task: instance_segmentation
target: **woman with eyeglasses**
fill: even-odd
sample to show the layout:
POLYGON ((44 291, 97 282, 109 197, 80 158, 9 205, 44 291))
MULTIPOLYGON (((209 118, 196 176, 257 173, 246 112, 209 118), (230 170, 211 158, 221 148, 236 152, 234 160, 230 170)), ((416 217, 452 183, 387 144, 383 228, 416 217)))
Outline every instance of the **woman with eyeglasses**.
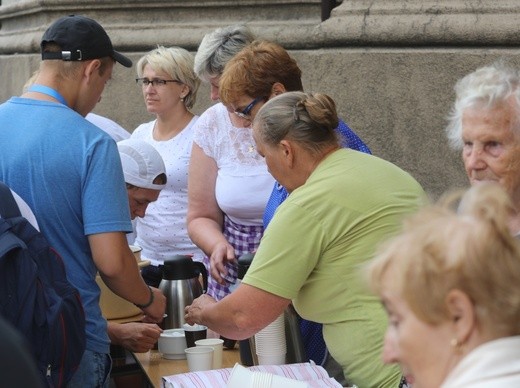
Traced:
POLYGON ((392 164, 377 157, 342 147, 336 131, 338 120, 334 101, 328 95, 287 92, 271 99, 261 107, 253 122, 253 134, 259 154, 264 158, 271 173, 290 193, 287 199, 281 204, 267 228, 250 267, 238 288, 230 295, 218 302, 207 295, 200 296, 185 311, 186 322, 203 324, 223 335, 238 339, 248 338, 275 320, 291 302, 302 317, 322 324, 325 341, 334 359, 341 365, 349 386, 368 387, 400 387, 401 373, 398 367, 382 364, 381 355, 386 318, 379 300, 364 285, 358 270, 371 259, 379 243, 399 232, 402 218, 418 209, 426 198, 420 185, 409 174, 392 164))
MULTIPOLYGON (((246 108, 243 112, 233 112, 220 102, 203 112, 196 125, 194 141, 189 170, 189 204, 187 221, 189 234, 196 245, 200 247, 205 254, 205 264, 209 267, 215 262, 227 261, 226 274, 218 281, 212 276, 208 282, 208 294, 218 300, 222 299, 232 291, 237 279, 237 258, 246 253, 255 251, 263 234, 262 217, 274 180, 267 170, 265 162, 257 153, 250 126, 251 122, 246 108)), ((195 56, 195 71, 200 79, 210 84, 211 99, 215 101, 219 99, 219 79, 227 62, 255 38, 247 27, 238 25, 217 29, 204 37, 195 56)))
MULTIPOLYGON (((294 58, 279 44, 264 40, 258 40, 251 43, 229 61, 221 78, 220 86, 222 101, 240 114, 247 113, 252 119, 263 104, 273 97, 289 91, 304 91, 301 78, 302 74, 294 58)), ((322 335, 321 325, 305 320, 300 320, 300 329, 307 358, 325 367, 328 372, 340 380, 340 369, 328 353, 322 335)), ((341 140, 341 146, 366 153, 370 153, 369 148, 344 121, 339 120, 336 131, 341 140)), ((286 188, 278 182, 275 182, 264 212, 264 229, 268 225, 278 207, 288 196, 286 188)))
POLYGON ((160 267, 166 258, 176 254, 193 255, 194 260, 201 261, 203 254, 193 243, 187 234, 186 219, 188 204, 188 169, 194 133, 194 127, 198 117, 190 111, 194 104, 200 82, 193 70, 194 57, 184 48, 159 46, 142 57, 137 64, 137 77, 136 81, 142 92, 147 111, 156 115, 155 119, 137 127, 131 137, 143 140, 154 146, 159 152, 164 160, 167 176, 167 184, 162 190, 157 200, 147 207, 146 217, 137 219, 135 243, 142 247, 142 257, 151 261, 151 265, 142 269, 142 276, 148 284, 157 287, 162 277, 160 267))

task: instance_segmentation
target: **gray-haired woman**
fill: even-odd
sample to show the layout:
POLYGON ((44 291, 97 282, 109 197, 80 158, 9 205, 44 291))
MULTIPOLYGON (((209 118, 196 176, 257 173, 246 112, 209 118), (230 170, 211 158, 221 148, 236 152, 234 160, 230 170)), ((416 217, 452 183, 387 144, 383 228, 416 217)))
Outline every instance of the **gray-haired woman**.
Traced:
MULTIPOLYGON (((257 154, 250 126, 252 121, 238 116, 221 103, 217 103, 205 111, 196 124, 189 174, 189 204, 187 221, 189 234, 194 243, 206 254, 205 263, 209 267, 211 262, 227 261, 226 275, 223 280, 211 277, 208 282, 208 294, 219 300, 229 294, 235 285, 237 277, 237 269, 236 258, 245 253, 255 251, 263 234, 263 213, 274 183, 274 180, 267 170, 264 159, 257 154)), ((195 71, 201 79, 210 83, 212 100, 218 100, 218 82, 227 62, 244 47, 255 38, 246 26, 231 26, 212 32, 204 37, 195 58, 195 71)))

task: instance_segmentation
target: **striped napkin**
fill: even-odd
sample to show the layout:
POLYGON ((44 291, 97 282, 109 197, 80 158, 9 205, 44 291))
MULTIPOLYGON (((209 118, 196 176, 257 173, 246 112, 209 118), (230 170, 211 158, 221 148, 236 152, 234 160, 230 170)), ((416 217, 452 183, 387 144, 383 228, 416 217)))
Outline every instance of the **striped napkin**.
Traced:
MULTIPOLYGON (((292 379, 307 382, 309 388, 320 387, 326 387, 341 388, 342 386, 334 379, 328 376, 324 368, 313 363, 300 363, 296 364, 272 365, 260 365, 247 368, 253 371, 270 373, 292 379)), ((216 387, 225 388, 232 370, 232 368, 226 368, 222 369, 194 372, 162 377, 163 388, 197 388, 216 387)))

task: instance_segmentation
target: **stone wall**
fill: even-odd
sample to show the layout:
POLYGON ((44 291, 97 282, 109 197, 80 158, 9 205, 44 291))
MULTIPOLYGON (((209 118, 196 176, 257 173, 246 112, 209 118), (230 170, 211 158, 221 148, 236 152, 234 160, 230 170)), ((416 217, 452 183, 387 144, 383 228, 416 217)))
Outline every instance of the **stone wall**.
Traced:
MULTIPOLYGON (((277 41, 289 49, 303 69, 305 90, 326 92, 336 99, 340 116, 367 142, 375 154, 395 163, 411 173, 434 198, 449 188, 465 186, 467 182, 458 154, 448 149, 444 128, 453 98, 453 86, 456 80, 478 67, 498 59, 505 59, 520 66, 517 25, 520 1, 482 1, 356 0, 344 2, 332 11, 330 19, 321 23, 319 1, 298 2, 294 1, 212 1, 130 2, 114 1, 94 2, 113 8, 94 11, 117 45, 136 61, 157 43, 182 46, 194 52, 203 34, 219 26, 245 21, 260 37, 277 41), (150 3, 154 9, 144 17, 136 9, 133 18, 122 3, 138 7, 150 3), (176 8, 180 18, 166 23, 176 8), (240 7, 235 14, 232 7, 239 3, 240 7), (111 19, 110 13, 119 16, 111 19), (164 17, 161 7, 168 16, 164 17)), ((69 11, 73 4, 89 3, 84 1, 70 2, 39 0, 38 10, 25 11, 26 16, 12 17, 14 4, 0 7, 0 20, 3 26, 0 32, 0 43, 16 35, 26 37, 9 45, 0 45, 1 101, 19 93, 25 80, 38 65, 37 44, 30 43, 38 40, 48 21, 43 8, 59 3, 69 11), (31 27, 19 32, 20 24, 11 23, 16 17, 31 20, 31 27), (11 22, 5 22, 5 7, 11 22)), ((113 77, 95 111, 114 119, 131 131, 139 124, 153 118, 144 108, 140 89, 134 84, 135 70, 117 66, 113 77)), ((202 84, 194 111, 200 114, 210 105, 208 87, 202 84)))

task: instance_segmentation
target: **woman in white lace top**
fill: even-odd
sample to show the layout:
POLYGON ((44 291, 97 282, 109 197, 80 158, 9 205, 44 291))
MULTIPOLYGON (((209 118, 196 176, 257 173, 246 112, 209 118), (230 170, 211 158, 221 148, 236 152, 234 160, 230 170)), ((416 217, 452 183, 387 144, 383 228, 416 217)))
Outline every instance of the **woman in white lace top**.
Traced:
MULTIPOLYGON (((236 283, 237 273, 236 259, 242 254, 256 250, 263 233, 262 216, 273 185, 274 180, 267 170, 264 160, 257 154, 250 126, 251 122, 247 115, 239 116, 231 112, 221 103, 217 103, 202 114, 195 126, 195 134, 189 173, 189 185, 188 232, 194 243, 204 251, 206 266, 218 266, 222 279, 209 278, 208 294, 218 300, 230 293, 236 283)), ((218 82, 226 63, 239 51, 255 38, 245 26, 232 26, 217 30, 205 36, 200 45, 195 58, 195 71, 202 80, 210 83, 212 100, 218 100, 218 82)))

